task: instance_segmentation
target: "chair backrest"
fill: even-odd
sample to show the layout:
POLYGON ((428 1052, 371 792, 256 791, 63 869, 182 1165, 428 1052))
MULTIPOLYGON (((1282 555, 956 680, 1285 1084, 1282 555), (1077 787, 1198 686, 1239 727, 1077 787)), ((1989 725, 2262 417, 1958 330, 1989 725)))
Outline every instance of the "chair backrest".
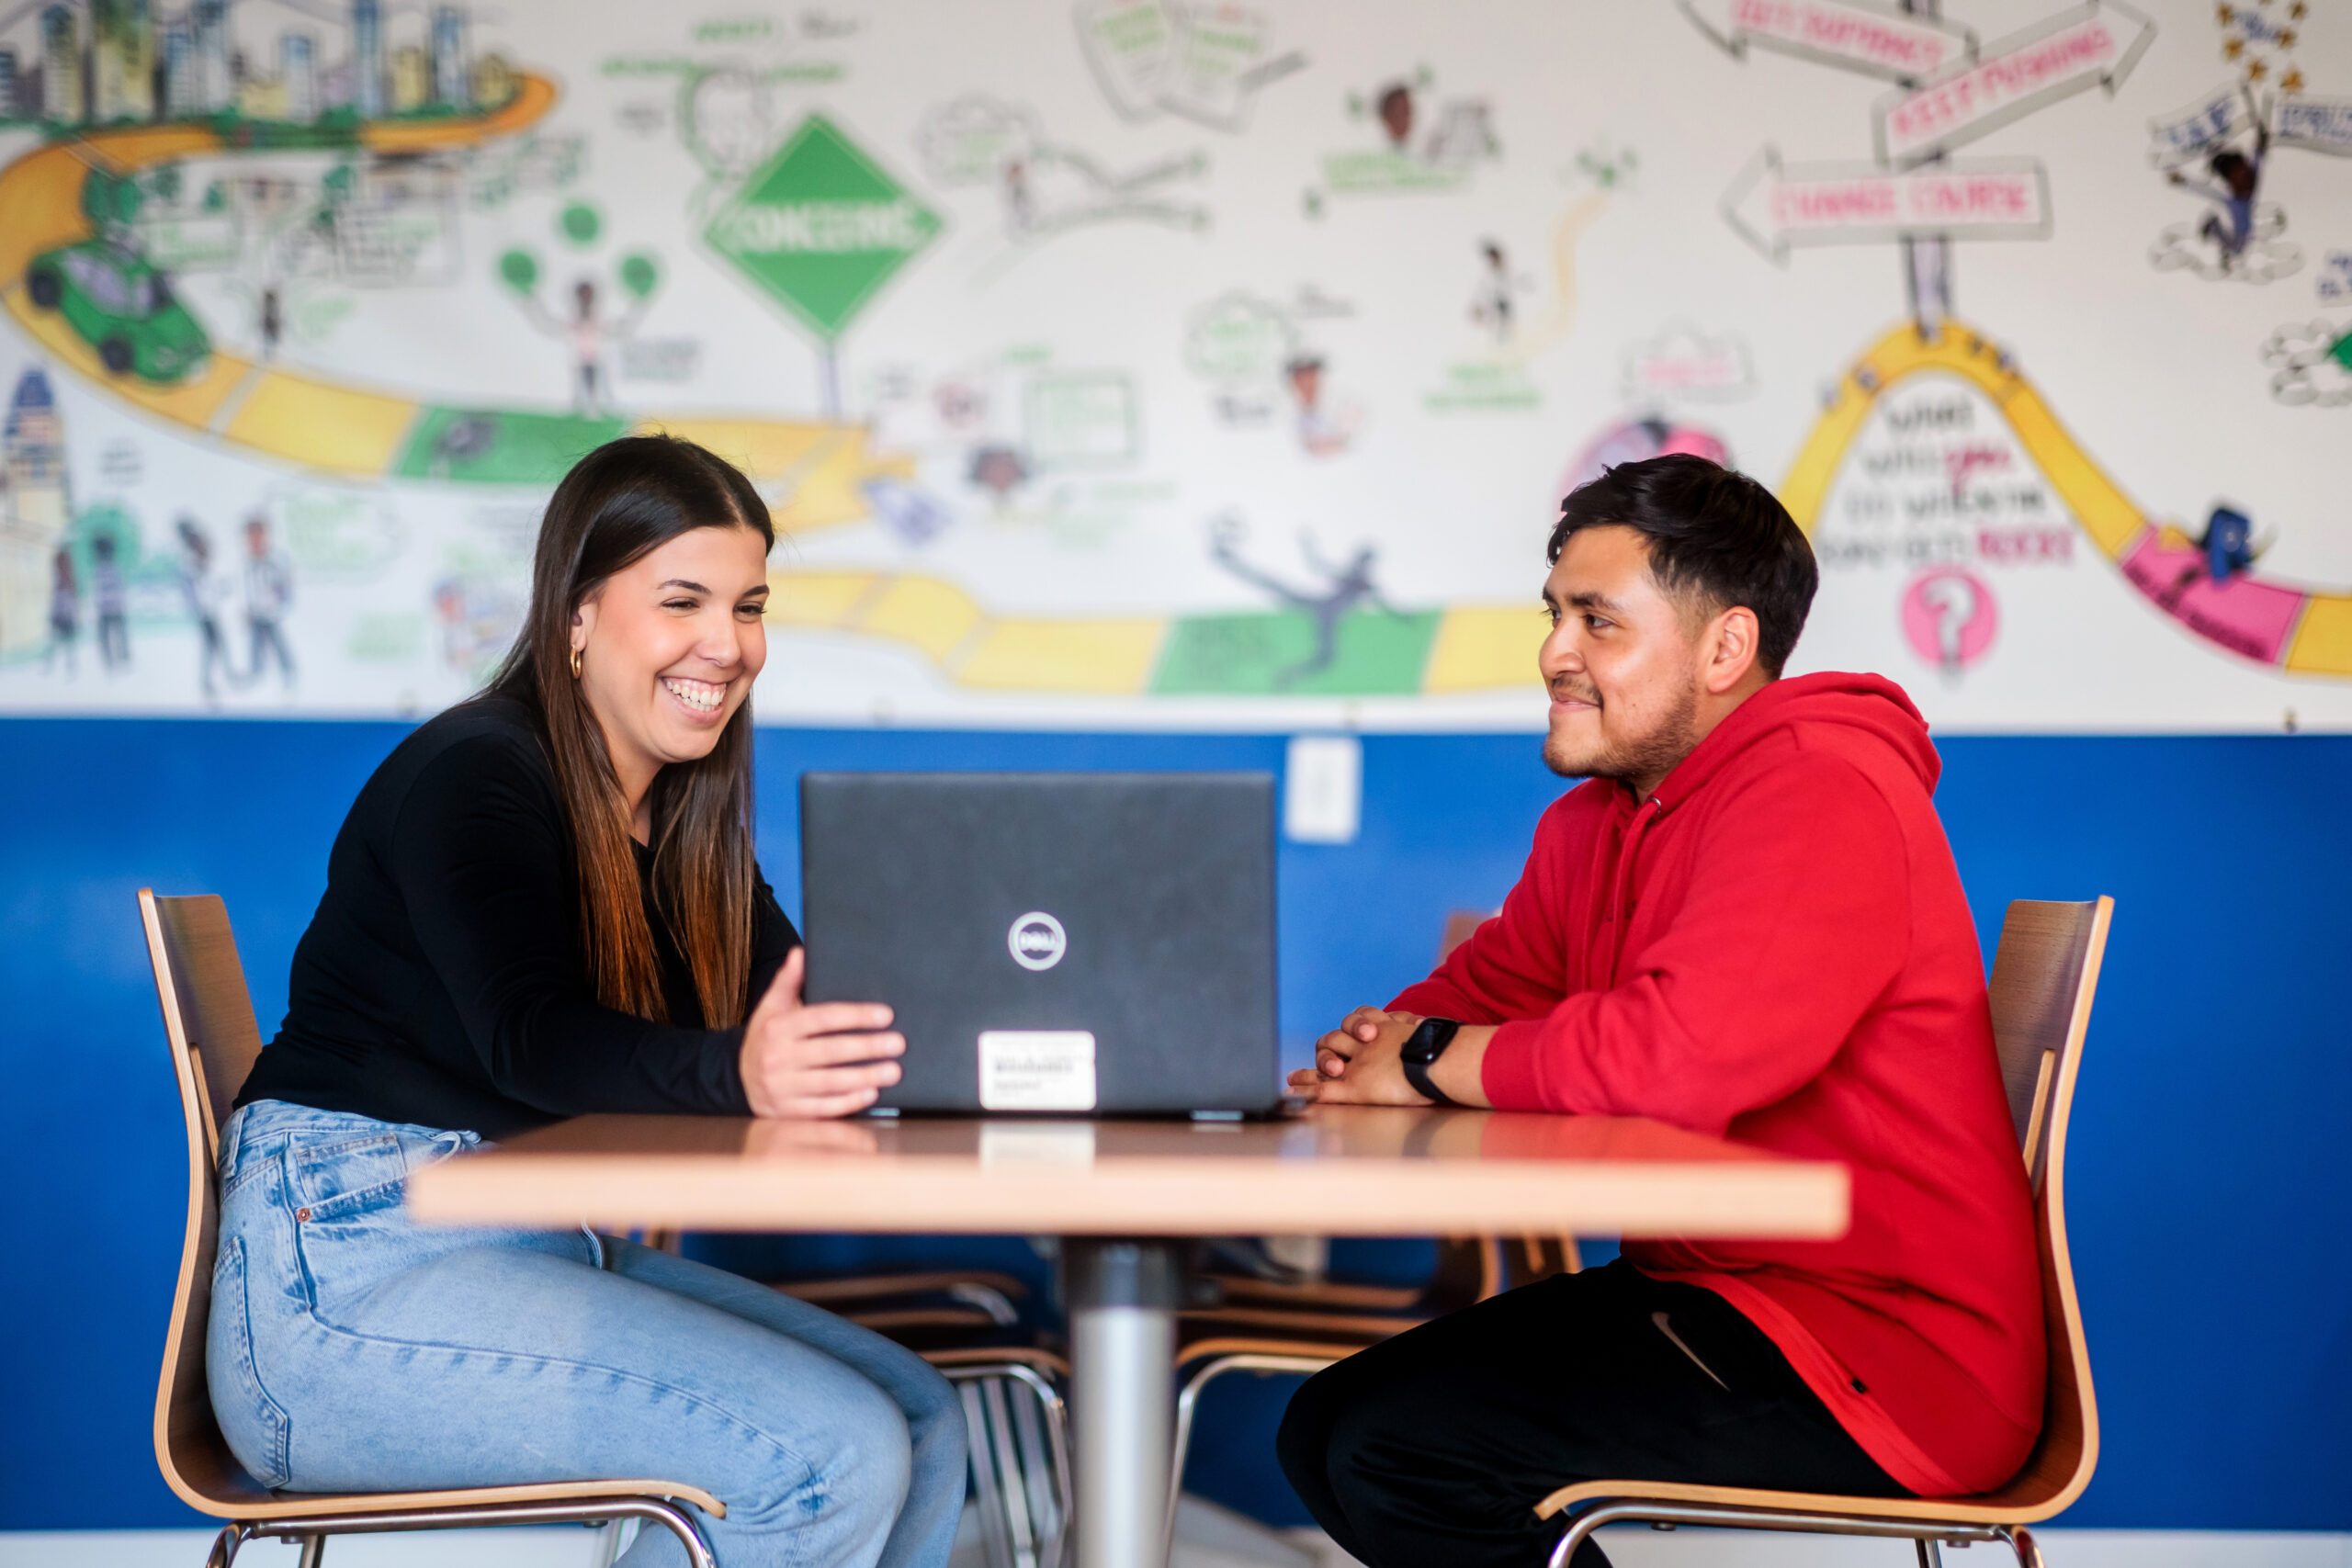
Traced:
POLYGON ((1494 916, 1492 911, 1455 910, 1448 913, 1442 926, 1437 957, 1441 964, 1485 921, 1494 916))
POLYGON ((2113 909, 2111 897, 2084 903, 2017 901, 2007 911, 1989 987, 1994 1032, 2013 1120, 2034 1193, 2042 1276, 2049 1366, 2043 1429, 2025 1469, 1990 1500, 2053 1510, 2072 1502, 2088 1483, 2098 1456, 2098 1421, 2090 1371, 2064 1224, 2064 1184, 2066 1135, 2081 1056, 2113 909))
POLYGON ((217 1513, 222 1504, 269 1495, 231 1456, 213 1416, 204 1368, 209 1302, 220 1217, 215 1180, 219 1137, 233 1100, 260 1049, 258 1032, 224 904, 218 897, 160 897, 141 888, 139 902, 183 1112, 187 1149, 188 1193, 186 1235, 158 1390, 153 1434, 159 1468, 175 1492, 192 1505, 217 1513))
POLYGON ((1504 1244, 1505 1269, 1505 1287, 1513 1289, 1560 1275, 1579 1272, 1581 1268, 1580 1251, 1574 1235, 1530 1234, 1509 1238, 1504 1244))
MULTIPOLYGON (((1441 1254, 1440 1283, 1433 1285, 1429 1301, 1439 1310, 1450 1310, 1481 1301, 1498 1292, 1580 1269, 1580 1256, 1573 1236, 1531 1235, 1526 1236, 1477 1238, 1477 1253, 1441 1254), (1485 1273, 1475 1277, 1476 1295, 1456 1299, 1464 1284, 1473 1280, 1468 1269, 1473 1264, 1484 1267, 1485 1273)), ((1447 913, 1436 955, 1440 964, 1496 912, 1458 909, 1447 913)))
POLYGON ((1504 1272, 1498 1242, 1488 1235, 1439 1237, 1436 1263, 1415 1307, 1427 1315, 1437 1315, 1466 1308, 1490 1297, 1503 1288, 1504 1272))

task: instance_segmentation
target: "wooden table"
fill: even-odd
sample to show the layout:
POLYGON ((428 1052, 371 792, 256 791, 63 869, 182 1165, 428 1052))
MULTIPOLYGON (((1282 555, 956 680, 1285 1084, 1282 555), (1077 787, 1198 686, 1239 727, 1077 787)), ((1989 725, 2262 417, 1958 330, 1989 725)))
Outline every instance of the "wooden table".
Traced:
POLYGON ((1645 1121, 1481 1111, 1322 1108, 1288 1121, 1245 1123, 989 1120, 804 1122, 592 1115, 535 1132, 479 1156, 443 1162, 412 1178, 408 1201, 423 1222, 774 1231, 1026 1234, 1061 1236, 1071 1337, 1079 1568, 1148 1568, 1162 1560, 1172 1427, 1171 1363, 1186 1237, 1270 1234, 1379 1236, 1526 1233, 1834 1238, 1848 1225, 1849 1176, 1839 1164, 1788 1160, 1645 1121))

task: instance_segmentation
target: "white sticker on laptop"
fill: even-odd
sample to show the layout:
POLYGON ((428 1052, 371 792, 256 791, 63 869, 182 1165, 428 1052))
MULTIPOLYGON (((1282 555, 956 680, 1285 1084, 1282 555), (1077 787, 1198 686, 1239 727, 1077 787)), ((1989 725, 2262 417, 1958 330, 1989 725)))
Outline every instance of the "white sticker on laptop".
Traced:
POLYGON ((1086 1031, 992 1031, 980 1033, 978 1043, 979 1099, 983 1109, 993 1111, 1081 1111, 1096 1109, 1095 1036, 1086 1031))

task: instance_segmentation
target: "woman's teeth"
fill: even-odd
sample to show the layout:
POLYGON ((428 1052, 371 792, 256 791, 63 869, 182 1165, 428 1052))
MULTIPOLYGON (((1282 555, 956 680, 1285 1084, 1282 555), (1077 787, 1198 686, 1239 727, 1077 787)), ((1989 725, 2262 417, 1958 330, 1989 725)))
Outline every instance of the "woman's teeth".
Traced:
POLYGON ((685 705, 699 712, 716 712, 721 705, 727 688, 722 684, 665 676, 662 684, 685 705))

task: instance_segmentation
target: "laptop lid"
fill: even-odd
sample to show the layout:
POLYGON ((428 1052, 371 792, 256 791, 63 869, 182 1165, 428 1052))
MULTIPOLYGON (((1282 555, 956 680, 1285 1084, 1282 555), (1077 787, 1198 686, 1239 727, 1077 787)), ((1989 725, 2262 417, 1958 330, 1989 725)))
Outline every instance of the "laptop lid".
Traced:
POLYGON ((915 1111, 1115 1113, 1267 1112, 1282 1097, 1275 995, 1273 780, 1256 773, 808 773, 800 783, 807 999, 887 1002, 908 1043, 901 1081, 882 1093, 876 1108, 915 1111))

